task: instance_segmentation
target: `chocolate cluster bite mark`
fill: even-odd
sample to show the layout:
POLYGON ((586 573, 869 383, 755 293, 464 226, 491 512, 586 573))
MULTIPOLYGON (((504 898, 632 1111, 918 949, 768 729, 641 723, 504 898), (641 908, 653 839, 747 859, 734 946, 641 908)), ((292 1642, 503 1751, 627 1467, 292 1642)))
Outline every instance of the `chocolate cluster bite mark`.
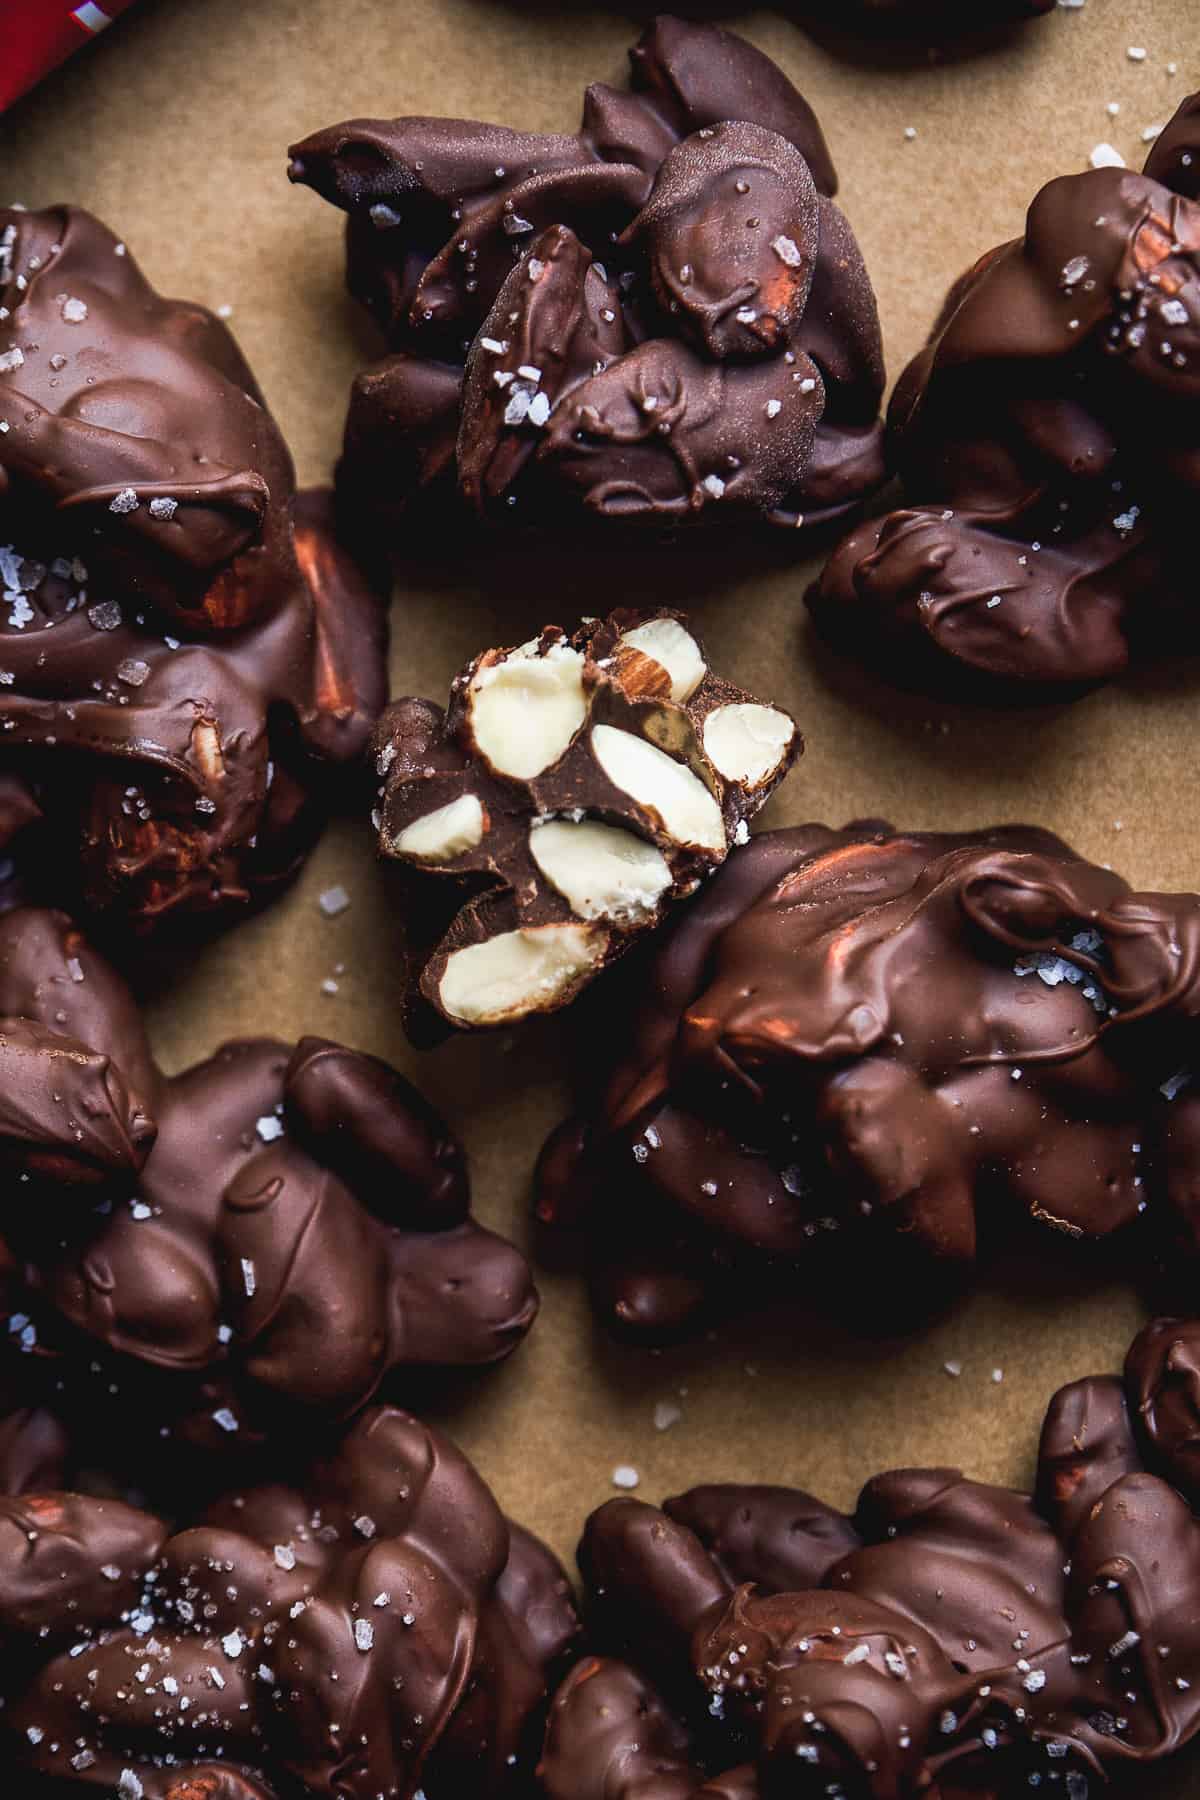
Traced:
POLYGON ((382 718, 375 739, 382 788, 375 818, 381 853, 410 870, 409 952, 415 990, 408 1020, 418 1037, 439 1029, 495 1026, 560 1008, 719 866, 803 747, 792 717, 718 678, 682 614, 623 611, 584 624, 570 637, 554 626, 520 647, 485 651, 454 679, 448 712, 420 698, 395 701, 382 718))
POLYGON ((1107 1245, 1147 1276, 1167 1242, 1182 1280, 1196 1266, 1195 1171, 1200 1161, 1200 1106, 1193 1085, 1200 986, 1200 897, 1133 892, 1117 874, 1087 863, 1050 834, 1023 826, 957 835, 903 834, 870 823, 838 832, 815 826, 764 834, 737 852, 623 988, 619 979, 583 1019, 582 1109, 547 1142, 539 1169, 538 1213, 549 1243, 583 1250, 602 1317, 614 1330, 652 1340, 691 1330, 708 1311, 771 1287, 811 1301, 814 1271, 838 1267, 855 1293, 891 1294, 916 1314, 961 1289, 984 1251, 1028 1227, 1084 1250, 1107 1245))
POLYGON ((555 1699, 541 1769, 546 1800, 771 1800, 782 1794, 851 1800, 953 1800, 1039 1791, 1080 1800, 1171 1755, 1195 1737, 1200 1721, 1200 1637, 1192 1598, 1200 1572, 1195 1460, 1176 1454, 1177 1441, 1200 1430, 1195 1377, 1200 1323, 1157 1320, 1132 1344, 1124 1384, 1112 1377, 1085 1378, 1054 1396, 1043 1427, 1036 1496, 972 1482, 953 1469, 895 1470, 868 1481, 851 1518, 792 1488, 700 1486, 657 1509, 629 1499, 611 1501, 589 1519, 580 1553, 597 1638, 613 1655, 579 1661, 555 1699))
POLYGON ((1130 660, 1196 646, 1192 542, 1200 416, 1200 112, 1195 98, 1185 102, 1149 153, 1144 174, 1104 167, 1052 181, 1030 207, 1024 237, 985 255, 952 289, 930 340, 897 385, 889 416, 889 447, 912 504, 851 533, 807 597, 817 627, 840 646, 879 665, 891 678, 968 694, 979 688, 1016 698, 1082 688, 1118 675, 1130 660))
POLYGON ((831 200, 836 178, 814 114, 778 68, 750 44, 717 28, 661 16, 631 52, 633 91, 590 86, 578 136, 528 134, 473 122, 424 118, 347 121, 293 146, 289 172, 348 213, 348 284, 385 330, 393 354, 360 375, 352 396, 338 494, 351 515, 398 535, 440 503, 507 525, 576 528, 586 519, 672 526, 691 521, 810 526, 841 515, 881 481, 882 357, 874 295, 849 226, 831 200))
POLYGON ((320 490, 297 495, 290 454, 227 327, 202 307, 159 297, 120 241, 87 212, 64 206, 39 212, 0 211, 0 770, 4 845, 16 844, 28 891, 85 907, 112 933, 175 933, 233 921, 295 870, 317 834, 335 771, 357 763, 386 695, 384 601, 333 535, 331 498, 320 490))
POLYGON ((534 1321, 537 1299, 524 1257, 471 1219, 465 1156, 442 1119, 394 1069, 377 1059, 315 1037, 292 1046, 264 1039, 230 1042, 208 1060, 169 1080, 153 1062, 141 1019, 124 985, 62 914, 17 909, 0 920, 0 1156, 7 1167, 9 1201, 0 1225, 0 1257, 10 1374, 32 1391, 62 1392, 68 1412, 116 1406, 124 1427, 139 1420, 189 1441, 243 1453, 254 1442, 352 1413, 416 1368, 488 1364, 510 1353, 534 1321))
POLYGON ((174 1527, 125 1505, 69 1492, 32 1493, 0 1499, 0 1626, 5 1644, 3 1730, 6 1759, 22 1780, 54 1776, 67 1792, 118 1794, 121 1800, 251 1800, 310 1792, 360 1800, 411 1800, 421 1790, 483 1800, 519 1790, 532 1768, 548 1679, 576 1632, 566 1576, 547 1549, 504 1516, 481 1478, 454 1445, 407 1414, 380 1406, 363 1415, 340 1443, 287 1461, 272 1484, 235 1491, 174 1527))

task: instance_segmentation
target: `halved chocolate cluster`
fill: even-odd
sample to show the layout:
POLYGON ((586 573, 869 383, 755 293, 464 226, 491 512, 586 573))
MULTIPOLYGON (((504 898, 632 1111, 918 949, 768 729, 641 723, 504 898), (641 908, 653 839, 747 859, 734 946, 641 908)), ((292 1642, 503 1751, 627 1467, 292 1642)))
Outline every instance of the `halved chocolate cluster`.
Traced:
POLYGON ((780 70, 750 44, 717 28, 660 16, 632 52, 633 92, 591 86, 577 137, 521 133, 475 122, 421 118, 347 121, 293 146, 289 173, 348 212, 349 287, 383 325, 393 354, 359 377, 352 399, 338 490, 348 509, 400 534, 439 501, 509 526, 550 528, 595 519, 668 526, 694 521, 794 527, 839 516, 881 482, 882 353, 873 293, 850 227, 832 202, 834 171, 813 113, 780 70))
POLYGON ((229 329, 200 305, 162 299, 144 278, 123 242, 85 211, 62 206, 37 213, 0 209, 0 834, 5 848, 16 838, 28 891, 92 910, 111 933, 173 933, 236 920, 298 867, 326 814, 333 771, 357 762, 386 694, 384 600, 334 538, 328 494, 296 494, 292 460, 229 329))
POLYGON ((394 702, 382 719, 375 738, 382 787, 376 819, 381 853, 411 871, 407 925, 414 990, 409 1024, 419 1037, 437 1029, 495 1026, 562 1007, 721 864, 803 747, 791 716, 716 676, 683 615, 663 610, 652 613, 622 611, 586 622, 570 637, 554 625, 523 646, 483 652, 453 681, 449 711, 415 697, 394 702))

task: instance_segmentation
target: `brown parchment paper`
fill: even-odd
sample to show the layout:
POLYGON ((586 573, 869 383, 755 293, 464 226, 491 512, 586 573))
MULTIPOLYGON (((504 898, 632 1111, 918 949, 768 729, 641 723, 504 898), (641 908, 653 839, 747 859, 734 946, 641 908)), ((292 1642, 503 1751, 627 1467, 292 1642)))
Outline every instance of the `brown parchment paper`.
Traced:
MULTIPOLYGON (((325 478, 338 448, 348 385, 369 344, 341 285, 340 215, 284 179, 286 145, 320 125, 354 115, 463 114, 530 128, 574 129, 586 81, 622 78, 625 49, 646 16, 563 0, 144 0, 101 39, 0 121, 0 201, 84 203, 120 231, 161 290, 233 309, 231 321, 309 481, 325 478)), ((542 1273, 543 1313, 525 1349, 439 1408, 508 1508, 570 1558, 585 1513, 610 1495, 613 1466, 632 1463, 648 1500, 701 1480, 795 1481, 846 1507, 867 1475, 894 1464, 958 1464, 982 1479, 1027 1482, 1045 1401, 1061 1381, 1117 1366, 1141 1313, 1133 1294, 1117 1286, 984 1291, 927 1333, 881 1346, 854 1338, 854 1296, 845 1299, 845 1330, 812 1327, 801 1302, 787 1320, 746 1324, 682 1350, 653 1356, 619 1350, 594 1335, 580 1283, 542 1273), (656 1402, 675 1402, 683 1416, 666 1432, 652 1422, 656 1402)), ((1200 670, 1170 662, 1063 710, 992 714, 899 697, 828 658, 808 637, 800 600, 815 565, 718 551, 708 538, 703 549, 552 567, 532 554, 456 559, 402 569, 393 612, 392 690, 444 697, 449 676, 480 647, 519 641, 538 625, 641 600, 691 607, 721 672, 796 712, 809 749, 763 822, 887 815, 901 825, 945 828, 1020 818, 1043 823, 1144 886, 1200 886, 1200 670)), ((841 194, 875 279, 892 377, 916 349, 950 280, 987 247, 1019 232, 1025 207, 1044 179, 1081 166, 1102 139, 1140 166, 1143 129, 1163 122, 1200 75, 1199 0, 1085 0, 967 57, 846 54, 776 10, 709 9, 774 55, 818 110, 842 178, 841 194)), ((333 826, 295 889, 271 910, 194 957, 152 1009, 155 1045, 174 1069, 234 1034, 324 1032, 393 1059, 419 1082, 462 1131, 472 1156, 477 1211, 487 1222, 524 1240, 531 1160, 566 1103, 559 1027, 460 1040, 423 1059, 408 1049, 398 1023, 395 936, 364 821, 333 826), (353 904, 330 921, 317 897, 339 881, 353 904), (340 963, 336 996, 320 991, 340 963)))

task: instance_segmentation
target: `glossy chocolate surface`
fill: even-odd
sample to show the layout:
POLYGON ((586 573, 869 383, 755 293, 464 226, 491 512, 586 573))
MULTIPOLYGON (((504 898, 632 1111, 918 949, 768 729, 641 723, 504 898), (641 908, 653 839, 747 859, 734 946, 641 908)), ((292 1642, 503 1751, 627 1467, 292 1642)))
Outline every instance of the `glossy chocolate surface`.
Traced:
POLYGON ((1052 1238, 1070 1258, 1108 1250, 1125 1270, 1147 1275, 1167 1244, 1182 1282, 1194 1268, 1200 1111, 1191 1080, 1200 992, 1200 898, 1135 892, 1116 874, 1083 861, 1049 833, 1018 826, 965 835, 901 834, 870 822, 838 833, 816 825, 761 835, 735 854, 631 978, 628 993, 608 989, 582 1023, 581 1107, 543 1150, 537 1209, 549 1244, 584 1251, 601 1317, 614 1330, 654 1342, 692 1330, 709 1311, 780 1293, 791 1302, 825 1284, 858 1296, 863 1325, 876 1326, 886 1292, 917 1317, 964 1287, 979 1259, 1004 1242, 1052 1238))
POLYGON ((590 1517, 579 1553, 597 1639, 607 1654, 577 1663, 555 1700, 541 1769, 546 1800, 778 1800, 777 1796, 837 1796, 839 1800, 962 1800, 1042 1791, 1077 1800, 1138 1771, 1184 1747, 1200 1726, 1200 1635, 1193 1598, 1200 1578, 1199 1490, 1172 1452, 1177 1434, 1200 1432, 1194 1387, 1178 1388, 1170 1371, 1196 1366, 1200 1324, 1158 1319, 1131 1346, 1125 1385, 1109 1376, 1076 1381, 1053 1397, 1043 1429, 1036 1497, 978 1484, 952 1469, 891 1471, 868 1481, 850 1518, 797 1490, 728 1486, 692 1490, 659 1510, 630 1499, 613 1500, 590 1517))
POLYGON ((202 1513, 171 1524, 114 1500, 60 1492, 13 1493, 0 1501, 0 1629, 5 1647, 0 1728, 11 1769, 58 1778, 66 1791, 115 1793, 125 1800, 257 1800, 261 1796, 338 1795, 347 1800, 412 1800, 423 1788, 480 1800, 516 1791, 532 1764, 548 1676, 575 1634, 574 1608, 564 1572, 541 1544, 505 1519, 479 1475, 450 1442, 402 1411, 379 1406, 362 1415, 342 1440, 285 1452, 272 1484, 232 1490, 202 1513))
POLYGON ((93 216, 70 206, 35 212, 0 210, 0 765, 3 847, 16 850, 26 893, 88 908, 111 934, 178 934, 235 921, 297 868, 326 814, 333 772, 358 760, 385 695, 385 618, 382 596, 333 537, 331 500, 322 490, 297 495, 290 455, 228 328, 205 308, 159 297, 120 241, 93 216))
POLYGON ((528 134, 477 122, 423 118, 346 121, 293 146, 289 173, 347 212, 348 284, 386 332, 392 355, 362 373, 352 398, 338 493, 349 514, 398 538, 449 507, 512 528, 623 522, 661 528, 693 523, 795 526, 836 519, 882 480, 878 414, 883 376, 878 321, 869 280, 847 221, 831 202, 835 173, 813 112, 771 60, 732 33, 661 15, 631 52, 632 91, 589 87, 577 136, 528 134))
POLYGON ((928 344, 899 380, 889 413, 889 447, 911 503, 853 531, 807 597, 818 629, 903 682, 1002 698, 1053 697, 1112 678, 1138 657, 1176 655, 1195 646, 1191 524, 1200 478, 1200 218, 1195 170, 1200 166, 1200 116, 1195 98, 1185 102, 1151 148, 1143 175, 1110 166, 1062 177, 1044 187, 1029 209, 1024 237, 984 255, 952 288, 928 344))
MULTIPOLYGON (((0 918, 0 1152, 9 1197, 0 1231, 6 1374, 14 1405, 43 1396, 85 1426, 89 1413, 110 1418, 113 1431, 162 1432, 233 1456, 346 1416, 421 1368, 486 1365, 507 1355, 525 1336, 538 1306, 527 1263, 517 1250, 471 1220, 465 1156, 443 1120, 397 1072, 379 1060, 313 1036, 294 1046, 263 1039, 229 1043, 207 1061, 168 1079, 151 1058, 142 1021, 123 983, 62 914, 21 909, 0 918)), ((56 1452, 37 1424, 19 1432, 9 1451, 17 1467, 44 1468, 56 1452)))

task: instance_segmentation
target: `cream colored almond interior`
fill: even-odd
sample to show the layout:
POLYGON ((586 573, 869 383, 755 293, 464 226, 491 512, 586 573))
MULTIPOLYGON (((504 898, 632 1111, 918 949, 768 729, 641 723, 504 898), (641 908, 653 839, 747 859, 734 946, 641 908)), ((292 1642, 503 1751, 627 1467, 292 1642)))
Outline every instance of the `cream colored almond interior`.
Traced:
POLYGON ((608 945, 608 934, 597 926, 562 924, 518 929, 453 952, 449 957, 438 989, 442 1005, 448 1015, 467 1024, 490 1025, 517 1020, 530 1013, 549 1009, 577 979, 598 964, 608 945))
POLYGON ((795 728, 791 718, 779 710, 761 704, 743 703, 717 708, 704 721, 703 740, 705 751, 715 768, 727 779, 752 787, 759 785, 775 772, 791 744, 795 728))
POLYGON ((519 779, 532 779, 559 759, 585 720, 587 709, 582 683, 583 655, 566 645, 556 644, 541 656, 525 645, 503 661, 480 669, 470 683, 469 702, 471 724, 478 749, 497 772, 519 779))
POLYGON ((591 740, 598 762, 615 786, 658 814, 665 832, 678 843, 722 852, 727 844, 722 812, 710 792, 691 769, 637 735, 602 724, 592 729, 591 740))
POLYGON ((620 644, 628 645, 657 662, 666 669, 671 681, 670 698, 677 703, 684 703, 692 696, 703 681, 707 668, 696 641, 676 619, 664 618, 650 620, 621 635, 620 644))
POLYGON ((671 884, 671 868, 660 850, 629 832, 597 821, 551 820, 531 828, 530 851, 539 869, 580 918, 640 923, 654 914, 663 893, 671 884))
POLYGON ((394 837, 393 848, 397 854, 420 861, 450 861, 477 846, 484 835, 484 818, 482 806, 475 795, 463 795, 414 821, 394 837))

